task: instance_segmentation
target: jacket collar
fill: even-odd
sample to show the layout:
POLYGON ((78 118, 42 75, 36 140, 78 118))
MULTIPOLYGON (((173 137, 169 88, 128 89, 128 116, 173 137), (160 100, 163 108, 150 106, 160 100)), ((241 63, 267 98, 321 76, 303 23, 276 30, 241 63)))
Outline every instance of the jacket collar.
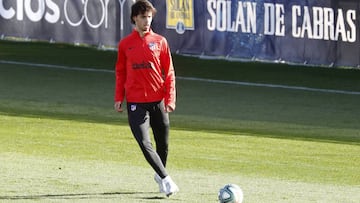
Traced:
MULTIPOLYGON (((132 34, 137 36, 141 38, 140 34, 134 27, 132 34)), ((143 36, 145 37, 149 35, 153 34, 153 32, 151 28, 150 28, 149 32, 148 32, 143 36)))

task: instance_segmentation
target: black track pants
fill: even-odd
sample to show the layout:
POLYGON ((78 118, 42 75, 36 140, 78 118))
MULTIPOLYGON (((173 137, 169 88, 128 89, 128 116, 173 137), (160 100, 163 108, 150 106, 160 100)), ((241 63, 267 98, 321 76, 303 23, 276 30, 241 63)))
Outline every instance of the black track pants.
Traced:
POLYGON ((168 151, 169 127, 169 117, 164 108, 164 103, 162 100, 161 102, 145 103, 127 103, 128 120, 131 130, 143 153, 145 157, 148 162, 158 175, 162 178, 166 177, 168 175, 165 168, 167 159, 168 151), (150 127, 151 127, 156 145, 156 152, 154 149, 151 142, 149 131, 150 127))

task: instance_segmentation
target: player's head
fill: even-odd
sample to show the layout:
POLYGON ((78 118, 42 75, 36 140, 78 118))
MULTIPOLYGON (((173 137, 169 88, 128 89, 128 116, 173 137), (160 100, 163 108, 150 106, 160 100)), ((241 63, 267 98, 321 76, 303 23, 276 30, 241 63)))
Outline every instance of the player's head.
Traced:
POLYGON ((152 4, 152 3, 147 0, 136 0, 136 2, 132 5, 131 10, 131 23, 134 24, 135 24, 134 16, 135 17, 139 15, 142 14, 149 12, 153 13, 152 14, 153 17, 156 13, 157 12, 155 8, 152 4))

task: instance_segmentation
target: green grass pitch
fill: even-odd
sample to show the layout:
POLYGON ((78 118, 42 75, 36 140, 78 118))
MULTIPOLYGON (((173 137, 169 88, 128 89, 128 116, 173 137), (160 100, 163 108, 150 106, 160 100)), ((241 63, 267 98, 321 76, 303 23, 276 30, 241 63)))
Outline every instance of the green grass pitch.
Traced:
MULTIPOLYGON (((113 70, 117 52, 59 44, 27 43, 0 41, 0 202, 202 202, 217 202, 218 189, 228 183, 237 183, 244 191, 244 202, 293 202, 344 202, 357 203, 360 199, 360 95, 255 86, 250 86, 181 79, 177 80, 178 97, 177 110, 171 114, 171 132, 168 168, 172 177, 179 184, 180 192, 169 199, 159 193, 151 170, 145 161, 127 125, 126 114, 115 113, 113 109, 114 74, 110 72, 97 72, 51 68, 35 64, 45 64, 105 70, 113 70), (23 62, 27 64, 12 64, 7 62, 23 62)), ((202 60, 191 57, 173 55, 177 76, 220 80, 302 87, 360 93, 360 71, 352 69, 291 66, 283 64, 268 64, 252 62, 234 62, 218 60, 202 60)))

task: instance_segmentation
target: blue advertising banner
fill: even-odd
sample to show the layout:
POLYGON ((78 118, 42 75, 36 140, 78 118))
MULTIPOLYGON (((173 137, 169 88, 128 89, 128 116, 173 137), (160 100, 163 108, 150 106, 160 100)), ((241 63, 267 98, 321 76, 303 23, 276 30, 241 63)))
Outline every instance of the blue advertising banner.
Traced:
POLYGON ((229 58, 234 59, 259 60, 329 66, 341 66, 360 67, 359 20, 359 1, 355 0, 274 0, 206 0, 202 1, 188 0, 174 0, 158 1, 152 0, 159 10, 153 24, 154 30, 165 35, 168 39, 173 51, 179 53, 229 58))
POLYGON ((120 39, 131 32, 132 26, 129 19, 131 7, 134 1, 132 0, 0 0, 0 34, 2 38, 14 37, 19 38, 23 38, 33 40, 43 40, 57 42, 63 42, 79 44, 88 44, 93 45, 115 47, 120 39))
MULTIPOLYGON (((359 18, 360 2, 356 0, 150 0, 158 10, 152 25, 154 31, 165 36, 168 40, 172 51, 177 53, 228 59, 268 61, 326 66, 332 67, 343 66, 360 68, 359 18)), ((0 0, 0 38, 13 38, 82 44, 96 45, 100 47, 107 47, 116 48, 119 40, 131 32, 133 27, 130 22, 130 9, 135 0, 0 0)))

